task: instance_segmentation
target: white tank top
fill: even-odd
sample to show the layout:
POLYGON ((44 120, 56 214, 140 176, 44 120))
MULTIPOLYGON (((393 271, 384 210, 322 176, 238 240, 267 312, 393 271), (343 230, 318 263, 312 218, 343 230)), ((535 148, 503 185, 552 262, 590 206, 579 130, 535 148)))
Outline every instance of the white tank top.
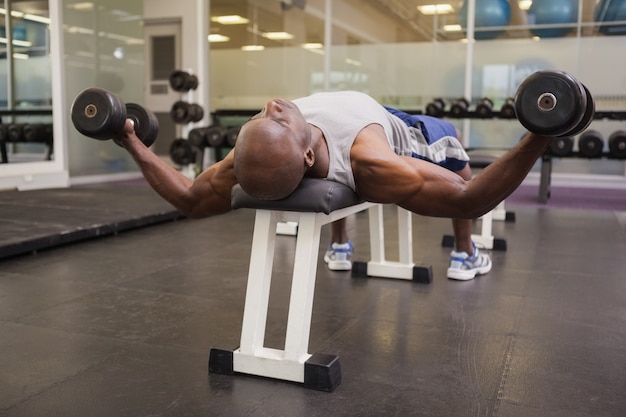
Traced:
POLYGON ((326 140, 329 151, 329 169, 327 179, 336 181, 344 184, 355 190, 355 183, 350 161, 350 151, 355 138, 362 129, 371 124, 380 124, 383 128, 391 147, 397 155, 412 156, 416 151, 415 146, 415 135, 421 135, 418 129, 409 129, 403 121, 389 113, 385 108, 367 94, 351 91, 317 93, 310 96, 293 100, 294 104, 299 108, 307 122, 321 130, 326 140))

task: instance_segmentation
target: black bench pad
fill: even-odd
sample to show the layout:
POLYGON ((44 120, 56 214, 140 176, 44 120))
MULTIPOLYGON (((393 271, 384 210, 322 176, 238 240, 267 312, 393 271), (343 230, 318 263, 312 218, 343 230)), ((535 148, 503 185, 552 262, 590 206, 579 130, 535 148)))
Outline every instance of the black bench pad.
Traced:
POLYGON ((328 180, 320 179, 304 178, 301 183, 295 191, 285 199, 277 200, 260 200, 251 196, 242 189, 240 185, 235 185, 232 190, 231 195, 231 205, 233 209, 247 208, 302 212, 312 212, 329 214, 333 211, 355 205, 364 202, 351 188, 343 184, 328 180))

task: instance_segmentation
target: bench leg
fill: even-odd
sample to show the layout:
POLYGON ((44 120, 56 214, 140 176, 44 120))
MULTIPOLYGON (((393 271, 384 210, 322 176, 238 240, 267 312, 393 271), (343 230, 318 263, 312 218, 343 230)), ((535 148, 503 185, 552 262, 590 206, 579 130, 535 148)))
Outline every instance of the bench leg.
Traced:
POLYGON ((321 225, 317 219, 316 213, 301 213, 298 222, 298 231, 284 350, 264 347, 264 340, 275 245, 276 228, 280 215, 273 211, 257 210, 254 231, 241 337, 240 347, 230 353, 221 349, 212 349, 209 358, 209 371, 221 373, 240 373, 302 383, 308 388, 332 392, 341 382, 341 367, 338 359, 335 355, 319 354, 312 355, 307 352, 308 348, 320 239, 321 225), (227 363, 232 359, 232 367, 227 363))
POLYGON ((378 277, 411 280, 422 283, 432 283, 432 267, 415 266, 413 262, 412 225, 411 212, 397 206, 399 250, 399 261, 395 262, 386 260, 385 253, 385 241, 384 230, 383 205, 377 204, 369 208, 369 220, 371 260, 367 262, 353 262, 352 277, 378 277))

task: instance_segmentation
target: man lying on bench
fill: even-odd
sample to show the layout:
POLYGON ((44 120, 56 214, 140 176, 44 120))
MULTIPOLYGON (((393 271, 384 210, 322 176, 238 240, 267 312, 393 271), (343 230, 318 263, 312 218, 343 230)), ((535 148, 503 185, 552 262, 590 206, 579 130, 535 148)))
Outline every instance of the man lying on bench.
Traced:
MULTIPOLYGON (((261 111, 242 126, 235 148, 222 160, 212 165, 192 181, 161 160, 137 138, 129 121, 116 141, 124 146, 136 161, 147 181, 160 195, 187 216, 197 218, 221 214, 231 210, 231 189, 237 183, 249 194, 259 199, 277 200, 289 196, 298 186, 303 177, 326 178, 347 185, 368 201, 387 204, 395 204, 420 215, 472 220, 488 212, 517 188, 537 160, 550 145, 552 137, 529 133, 501 158, 471 179, 467 171, 467 156, 446 125, 422 121, 415 126, 415 121, 406 122, 365 94, 356 92, 328 92, 290 101, 279 99, 270 100, 261 111), (437 164, 449 159, 456 160, 461 165, 442 167, 437 164), (424 136, 429 136, 433 146, 423 146, 424 136), (432 133, 431 129, 440 129, 439 133, 432 133)), ((469 236, 469 221, 454 220, 458 243, 448 275, 458 279, 469 279, 490 269, 491 261, 474 247, 469 236)))

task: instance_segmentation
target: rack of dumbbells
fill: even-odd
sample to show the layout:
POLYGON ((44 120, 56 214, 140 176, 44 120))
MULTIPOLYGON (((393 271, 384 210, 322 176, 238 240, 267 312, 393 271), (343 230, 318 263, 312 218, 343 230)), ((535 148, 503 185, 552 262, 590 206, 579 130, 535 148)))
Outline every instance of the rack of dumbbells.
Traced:
MULTIPOLYGON (((576 158, 597 159, 601 158, 616 159, 626 159, 626 129, 619 129, 613 132, 606 141, 601 133, 594 129, 588 129, 581 133, 577 138, 566 133, 556 138, 550 147, 542 157, 541 164, 539 195, 539 202, 546 203, 550 196, 550 185, 553 158, 576 158), (577 144, 578 151, 574 150, 577 144)), ((513 97, 506 99, 500 109, 496 110, 491 99, 486 97, 476 100, 473 105, 465 98, 446 100, 439 97, 426 105, 425 114, 436 117, 480 119, 516 119, 516 112, 513 97)), ((626 120, 626 111, 597 111, 590 109, 593 113, 593 120, 626 120)))
MULTIPOLYGON (((173 104, 170 114, 176 124, 185 124, 188 128, 186 134, 186 139, 182 138, 175 139, 170 146, 170 157, 174 163, 183 166, 192 166, 196 173, 204 169, 206 160, 205 155, 208 150, 215 150, 215 160, 221 160, 225 155, 235 144, 242 122, 238 116, 234 121, 228 118, 222 119, 218 113, 211 113, 209 126, 189 127, 189 123, 196 123, 203 119, 204 111, 199 105, 190 103, 191 99, 186 96, 184 101, 178 101, 173 104)), ((198 81, 196 77, 184 71, 175 71, 170 77, 170 86, 176 91, 182 92, 188 95, 198 87, 198 81)), ((242 112, 237 111, 237 115, 242 112)))
MULTIPOLYGON (((0 123, 0 163, 9 163, 9 157, 8 146, 15 146, 18 144, 42 144, 46 146, 45 160, 51 160, 53 152, 53 130, 51 122, 39 122, 20 122, 0 123)), ((24 118, 31 119, 35 116, 44 116, 43 119, 49 119, 52 115, 52 110, 4 110, 0 112, 0 118, 6 117, 12 120, 19 118, 24 118)))
POLYGON ((183 94, 182 99, 174 102, 169 113, 175 124, 183 125, 183 137, 174 139, 171 143, 169 153, 171 158, 174 163, 180 165, 182 170, 185 175, 191 178, 195 177, 198 157, 203 155, 203 148, 200 146, 195 146, 190 137, 190 133, 194 131, 193 124, 200 122, 204 117, 204 110, 201 105, 194 103, 194 93, 200 84, 197 76, 187 71, 177 70, 170 75, 169 80, 170 87, 175 91, 183 94))

